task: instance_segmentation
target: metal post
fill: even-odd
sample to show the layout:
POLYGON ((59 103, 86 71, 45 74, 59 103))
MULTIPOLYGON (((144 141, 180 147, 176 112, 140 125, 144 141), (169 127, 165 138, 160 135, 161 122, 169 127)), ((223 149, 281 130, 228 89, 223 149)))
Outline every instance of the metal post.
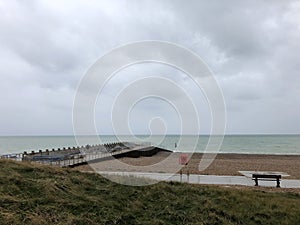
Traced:
POLYGON ((180 170, 180 182, 182 182, 182 170, 180 170))

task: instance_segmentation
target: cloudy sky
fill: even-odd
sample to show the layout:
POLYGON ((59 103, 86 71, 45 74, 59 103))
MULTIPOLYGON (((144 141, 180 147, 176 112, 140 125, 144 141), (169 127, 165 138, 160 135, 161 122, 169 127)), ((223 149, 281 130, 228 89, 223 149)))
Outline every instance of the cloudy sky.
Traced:
MULTIPOLYGON (((129 1, 78 1, 33 1, 0 0, 0 135, 57 135, 72 134, 72 109, 74 98, 78 85, 88 69, 97 59, 116 47, 130 42, 146 40, 158 40, 171 42, 192 50, 202 58, 213 72, 223 92, 227 111, 227 124, 226 133, 300 133, 300 1, 257 1, 253 0, 245 1, 154 1, 133 0, 129 1)), ((210 116, 202 94, 185 75, 176 69, 154 63, 145 65, 135 65, 116 74, 103 90, 102 99, 96 107, 96 126, 104 133, 112 133, 110 108, 118 92, 129 83, 143 76, 160 76, 170 79, 188 91, 200 112, 201 133, 208 133, 210 129, 210 116)), ((148 133, 151 119, 154 131, 159 133, 161 122, 155 127, 155 118, 163 118, 168 133, 180 133, 179 117, 174 108, 161 99, 144 99, 132 109, 129 122, 133 133, 148 133)), ((184 100, 179 92, 171 91, 165 93, 172 103, 179 104, 184 100)), ((165 86, 154 85, 157 91, 165 86)))

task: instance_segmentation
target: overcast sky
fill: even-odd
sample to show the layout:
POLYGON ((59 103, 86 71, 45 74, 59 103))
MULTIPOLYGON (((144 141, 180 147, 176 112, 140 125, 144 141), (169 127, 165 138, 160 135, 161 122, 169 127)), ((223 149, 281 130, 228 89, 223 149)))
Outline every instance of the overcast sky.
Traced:
MULTIPOLYGON (((213 72, 223 91, 227 109, 227 133, 300 133, 300 1, 263 0, 235 1, 168 1, 164 0, 98 1, 49 1, 30 1, 0 0, 0 135, 57 135, 72 134, 72 106, 77 86, 87 70, 97 59, 114 48, 129 42, 147 40, 160 40, 179 44, 197 53, 207 64, 213 72)), ((132 66, 117 74, 106 87, 102 97, 105 104, 98 104, 96 108, 96 123, 103 133, 111 133, 109 107, 114 99, 115 94, 130 82, 138 77, 150 75, 168 77, 189 91, 198 108, 203 110, 200 116, 201 132, 208 133, 210 119, 201 96, 184 74, 166 66, 149 64, 132 66)), ((148 124, 151 118, 164 118, 168 133, 178 133, 180 129, 179 119, 174 108, 159 99, 147 99, 134 107, 130 116, 131 128, 135 133, 149 133, 148 124)), ((175 104, 180 104, 181 98, 172 92, 169 97, 175 104)))

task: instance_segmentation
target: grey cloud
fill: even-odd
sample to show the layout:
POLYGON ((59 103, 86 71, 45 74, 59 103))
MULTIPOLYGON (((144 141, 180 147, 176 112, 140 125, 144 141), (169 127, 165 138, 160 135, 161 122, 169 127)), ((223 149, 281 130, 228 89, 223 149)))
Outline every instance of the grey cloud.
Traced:
MULTIPOLYGON (((300 91, 299 85, 300 19, 300 3, 296 1, 232 1, 165 1, 67 1, 63 2, 51 1, 17 1, 12 0, 0 3, 0 83, 1 103, 0 134, 57 133, 61 130, 65 133, 72 133, 71 119, 73 98, 78 84, 88 67, 97 59, 111 49, 128 42, 153 39, 174 42, 193 50, 205 60, 215 74, 223 90, 228 108, 228 132, 300 132, 298 114, 300 106, 298 98, 300 91), (32 127, 37 117, 39 122, 32 127), (14 112, 25 112, 21 115, 14 112), (275 116, 274 111, 279 112, 275 116)), ((178 73, 174 76, 166 69, 152 67, 151 72, 168 76, 189 90, 194 100, 201 98, 186 76, 178 73)), ((110 82, 105 92, 105 103, 109 105, 115 89, 121 88, 131 79, 126 75, 110 82)), ((141 73, 145 74, 146 67, 130 70, 131 75, 138 77, 141 73)), ((144 106, 144 112, 154 113, 156 109, 151 103, 149 107, 144 106)), ((180 96, 170 92, 169 97, 180 102, 180 96)), ((107 131, 111 131, 108 121, 103 118, 107 131)), ((106 118, 108 112, 100 112, 98 116, 106 118)), ((198 109, 203 105, 200 99, 198 109)), ((143 128, 135 127, 142 133, 143 128)))

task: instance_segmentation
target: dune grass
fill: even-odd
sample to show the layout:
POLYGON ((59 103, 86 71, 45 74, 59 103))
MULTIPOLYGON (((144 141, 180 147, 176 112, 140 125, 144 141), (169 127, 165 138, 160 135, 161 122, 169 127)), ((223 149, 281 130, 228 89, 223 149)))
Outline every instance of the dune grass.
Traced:
POLYGON ((300 224, 300 194, 290 193, 267 192, 256 190, 241 190, 222 187, 184 184, 173 182, 168 183, 164 182, 155 185, 140 187, 125 186, 117 184, 103 178, 99 175, 87 173, 83 173, 68 169, 56 168, 2 160, 0 164, 0 224, 152 224, 276 224, 300 224))

